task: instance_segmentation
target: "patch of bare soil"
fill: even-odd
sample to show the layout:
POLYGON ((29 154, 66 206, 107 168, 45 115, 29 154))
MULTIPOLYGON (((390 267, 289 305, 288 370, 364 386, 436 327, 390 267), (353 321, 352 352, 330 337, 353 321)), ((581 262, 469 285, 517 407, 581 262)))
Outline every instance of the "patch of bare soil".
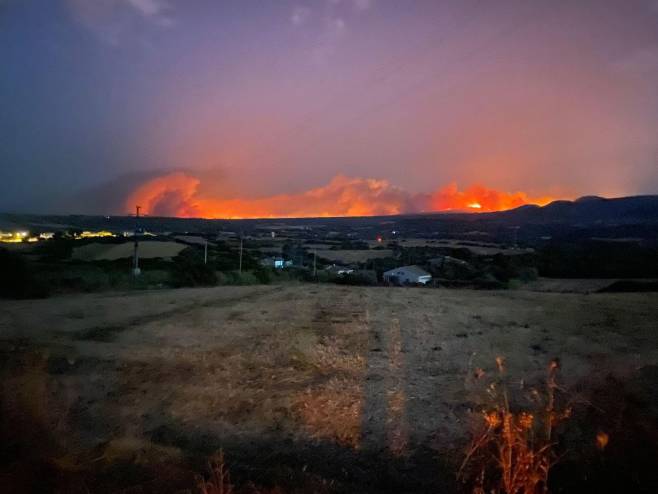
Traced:
POLYGON ((47 300, 0 303, 1 451, 0 483, 12 492, 195 492, 195 475, 206 471, 206 459, 222 448, 235 484, 242 493, 278 487, 285 492, 456 492, 463 488, 454 478, 482 397, 472 377, 492 366, 496 356, 505 355, 510 374, 531 383, 540 379, 550 358, 560 357, 564 387, 583 399, 560 444, 569 454, 555 471, 555 492, 611 492, 610 472, 622 472, 627 493, 652 487, 656 475, 648 465, 656 458, 658 338, 658 294, 564 294, 531 292, 349 287, 303 284, 281 286, 235 287, 59 297, 47 300), (596 449, 596 436, 602 430, 611 438, 604 452, 596 449))

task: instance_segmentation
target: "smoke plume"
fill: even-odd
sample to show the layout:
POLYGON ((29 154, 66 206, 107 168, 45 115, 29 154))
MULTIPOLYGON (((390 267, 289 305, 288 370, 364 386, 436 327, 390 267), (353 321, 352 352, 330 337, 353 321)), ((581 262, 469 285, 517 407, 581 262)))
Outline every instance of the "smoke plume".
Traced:
POLYGON ((131 210, 139 204, 146 215, 236 219, 243 218, 324 217, 390 215, 411 213, 453 211, 467 211, 482 212, 506 210, 526 204, 545 204, 551 201, 550 197, 533 198, 522 192, 511 193, 490 189, 481 185, 473 185, 461 191, 455 182, 428 194, 414 194, 393 185, 385 180, 337 175, 326 185, 295 194, 280 194, 267 197, 247 198, 241 197, 233 198, 209 197, 199 192, 200 179, 186 172, 175 172, 146 181, 135 189, 126 200, 124 205, 126 210, 131 210))

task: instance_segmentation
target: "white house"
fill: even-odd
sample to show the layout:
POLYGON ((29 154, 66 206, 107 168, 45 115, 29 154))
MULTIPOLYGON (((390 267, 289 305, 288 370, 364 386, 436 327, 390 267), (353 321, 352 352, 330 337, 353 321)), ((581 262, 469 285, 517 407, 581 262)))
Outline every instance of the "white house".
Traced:
POLYGON ((414 265, 409 266, 404 266, 387 271, 383 273, 383 278, 385 282, 402 285, 407 284, 427 284, 432 278, 431 274, 419 267, 414 265))

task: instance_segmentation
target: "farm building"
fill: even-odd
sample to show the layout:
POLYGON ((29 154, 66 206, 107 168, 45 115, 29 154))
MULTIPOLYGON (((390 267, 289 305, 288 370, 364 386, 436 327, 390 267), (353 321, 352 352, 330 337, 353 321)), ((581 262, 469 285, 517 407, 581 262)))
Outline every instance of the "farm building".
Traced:
POLYGON ((383 273, 383 279, 385 282, 402 285, 405 284, 427 284, 432 278, 431 274, 417 266, 413 265, 411 266, 404 266, 387 271, 383 273))
POLYGON ((293 265, 292 261, 286 260, 280 257, 269 257, 261 260, 261 265, 269 267, 273 267, 276 269, 281 269, 285 267, 289 267, 293 265))

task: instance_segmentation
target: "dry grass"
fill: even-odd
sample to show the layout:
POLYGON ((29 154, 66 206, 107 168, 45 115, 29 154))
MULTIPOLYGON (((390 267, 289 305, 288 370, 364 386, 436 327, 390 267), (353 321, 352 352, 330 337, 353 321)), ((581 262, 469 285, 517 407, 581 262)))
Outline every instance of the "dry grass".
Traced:
MULTIPOLYGON (((471 486, 474 494, 494 493, 509 494, 530 494, 547 493, 549 472, 557 460, 554 435, 555 427, 571 415, 571 406, 558 407, 557 400, 558 385, 557 378, 559 367, 557 360, 550 361, 543 391, 533 388, 526 390, 522 384, 521 388, 531 405, 525 409, 511 405, 503 358, 497 357, 497 378, 487 386, 487 391, 491 405, 482 411, 480 430, 471 442, 459 472, 459 477, 471 486)), ((484 373, 480 370, 476 376, 483 377, 484 373)))
POLYGON ((199 477, 198 482, 198 489, 201 494, 234 494, 234 489, 230 479, 230 473, 225 464, 224 452, 220 449, 219 453, 209 460, 209 466, 210 477, 207 481, 204 477, 199 477))
POLYGON ((20 366, 9 374, 4 375, 0 383, 0 443, 15 442, 14 446, 30 457, 48 458, 61 454, 63 450, 70 449, 66 446, 71 435, 69 430, 70 410, 77 397, 74 391, 56 382, 48 372, 48 352, 38 350, 25 353, 20 360, 20 366), (39 448, 33 448, 36 443, 39 448))
MULTIPOLYGON (((607 372, 656 365, 658 357, 655 323, 658 312, 657 294, 548 294, 519 291, 399 291, 375 288, 302 285, 269 287, 225 287, 122 294, 67 296, 35 301, 3 301, 0 310, 0 330, 7 341, 0 357, 10 359, 3 367, 0 388, 5 390, 3 429, 14 439, 25 430, 25 443, 52 456, 74 451, 73 465, 105 455, 90 468, 137 469, 134 482, 147 478, 160 449, 135 454, 137 466, 131 465, 134 450, 121 443, 116 453, 115 438, 130 437, 181 448, 180 459, 167 454, 166 465, 181 464, 207 446, 206 437, 255 448, 275 444, 287 464, 264 467, 258 477, 280 481, 286 468, 298 475, 290 485, 315 477, 295 469, 306 462, 307 451, 327 451, 327 480, 344 479, 341 467, 358 458, 372 468, 348 486, 357 491, 388 465, 409 465, 395 475, 402 479, 432 478, 441 466, 423 458, 421 446, 430 445, 441 459, 451 460, 452 446, 465 441, 466 409, 475 401, 460 377, 464 364, 474 352, 492 363, 497 351, 510 357, 509 375, 532 376, 541 354, 562 354, 569 371, 560 382, 586 393, 591 379, 599 382, 607 372), (111 341, 79 340, 77 335, 100 328, 120 328, 111 341), (22 362, 22 354, 38 347, 53 353, 51 361, 22 362), (396 451, 404 451, 406 435, 408 457, 395 458, 396 451), (384 451, 380 462, 371 452, 384 451), (402 327, 390 328, 397 317, 402 327)), ((593 446, 599 423, 584 414, 583 420, 569 419, 569 437, 560 445, 593 446)), ((628 425, 618 427, 609 413, 600 422, 611 438, 601 435, 596 444, 608 455, 617 454, 621 432, 628 432, 628 425)), ((551 483, 592 467, 565 459, 558 470, 549 470, 551 483)), ((502 478, 489 443, 486 476, 480 483, 490 486, 502 478)), ((464 471, 471 488, 477 481, 485 450, 479 450, 464 471)), ((241 470, 231 468, 231 480, 242 487, 241 470)), ((106 478, 89 475, 92 493, 106 478)), ((636 391, 642 399, 652 400, 649 386, 636 391)), ((197 490, 192 472, 180 483, 197 490)), ((485 386, 492 374, 477 379, 477 388, 485 386)), ((244 459, 246 469, 263 461, 244 459)), ((474 418, 485 427, 484 416, 478 412, 474 418)), ((521 411, 512 400, 510 414, 521 411)), ((651 418, 641 409, 638 420, 651 418)))
POLYGON ((284 491, 278 487, 263 488, 250 483, 238 490, 231 482, 230 471, 226 465, 223 450, 221 450, 211 458, 208 464, 209 476, 208 480, 200 476, 197 477, 197 486, 199 494, 236 494, 240 493, 257 494, 284 494, 284 491))
MULTIPOLYGON (((119 244, 110 244, 92 243, 77 247, 73 251, 72 258, 85 261, 114 260, 131 257, 133 253, 134 244, 130 241, 119 244)), ((140 258, 172 258, 179 254, 187 246, 182 243, 162 241, 140 241, 139 252, 140 258)))
POLYGON ((361 385, 348 378, 336 377, 330 379, 321 385, 310 387, 300 396, 296 411, 304 425, 304 431, 313 438, 319 440, 331 441, 344 446, 358 448, 361 440, 361 418, 363 402, 361 385))

